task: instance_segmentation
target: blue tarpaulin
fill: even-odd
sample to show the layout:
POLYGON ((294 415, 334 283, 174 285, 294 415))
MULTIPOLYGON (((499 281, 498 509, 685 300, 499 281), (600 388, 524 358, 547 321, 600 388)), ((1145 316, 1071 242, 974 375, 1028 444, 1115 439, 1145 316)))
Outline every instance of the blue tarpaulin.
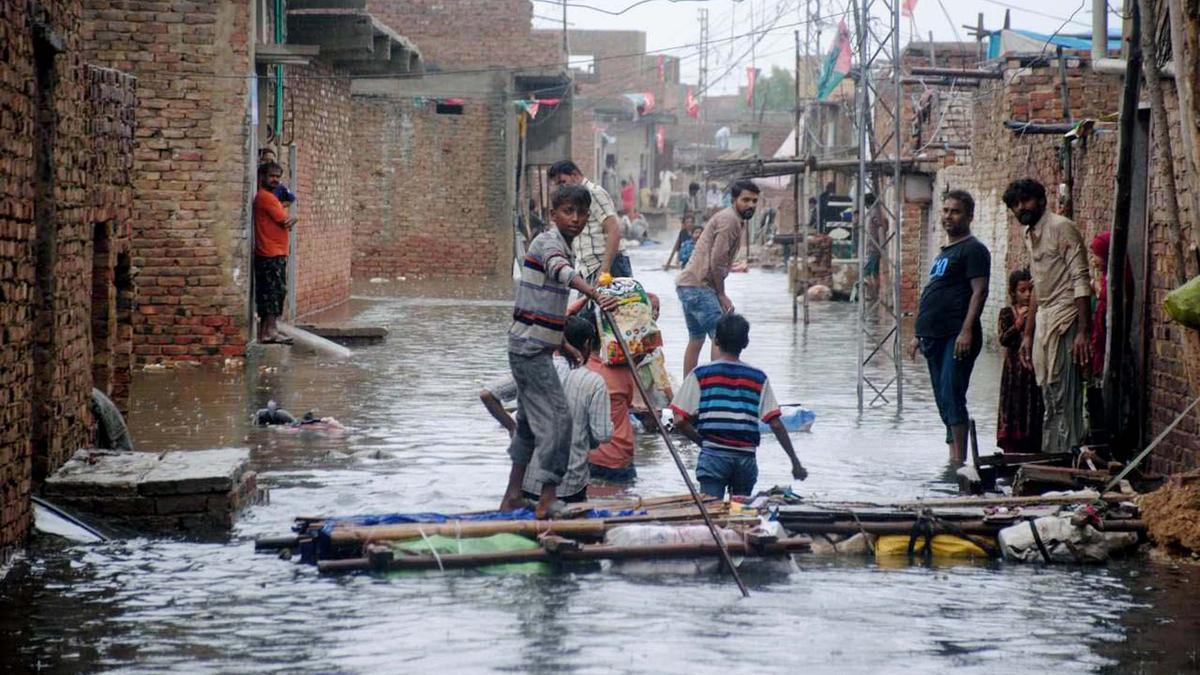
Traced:
MULTIPOLYGON (((1092 43, 1091 37, 1055 35, 1053 36, 1032 31, 1016 29, 1006 29, 1006 30, 992 31, 989 36, 988 59, 995 59, 1003 54, 1020 53, 1035 53, 1043 51, 1053 52, 1054 47, 1061 45, 1064 49, 1090 51, 1092 43)), ((1122 44, 1120 32, 1108 34, 1108 51, 1120 51, 1122 44)))

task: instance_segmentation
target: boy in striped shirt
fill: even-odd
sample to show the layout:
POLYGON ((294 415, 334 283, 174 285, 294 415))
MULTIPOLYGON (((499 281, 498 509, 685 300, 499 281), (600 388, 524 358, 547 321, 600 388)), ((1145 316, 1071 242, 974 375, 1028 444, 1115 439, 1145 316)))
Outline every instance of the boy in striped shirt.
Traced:
POLYGON ((715 332, 716 354, 712 362, 695 368, 685 379, 671 404, 678 429, 701 448, 695 473, 702 492, 715 497, 724 497, 727 487, 731 495, 751 495, 757 479, 756 451, 760 442, 759 419, 767 423, 790 459, 794 479, 805 480, 807 472, 798 459, 786 430, 779 418, 781 413, 767 377, 763 371, 740 361, 740 354, 749 343, 749 323, 740 315, 728 312, 717 321, 715 332))
POLYGON ((520 508, 523 502, 521 489, 531 460, 536 456, 538 460, 532 470, 532 479, 542 486, 534 515, 540 519, 549 516, 555 500, 556 488, 567 470, 572 436, 572 421, 565 394, 552 360, 553 351, 562 346, 569 290, 573 288, 608 311, 616 308, 615 297, 598 295, 575 268, 571 243, 587 223, 591 202, 590 192, 582 186, 563 185, 553 195, 550 217, 554 226, 533 239, 522 263, 511 325, 508 332, 509 363, 518 392, 517 428, 508 450, 512 463, 507 490, 500 506, 501 512, 520 508))

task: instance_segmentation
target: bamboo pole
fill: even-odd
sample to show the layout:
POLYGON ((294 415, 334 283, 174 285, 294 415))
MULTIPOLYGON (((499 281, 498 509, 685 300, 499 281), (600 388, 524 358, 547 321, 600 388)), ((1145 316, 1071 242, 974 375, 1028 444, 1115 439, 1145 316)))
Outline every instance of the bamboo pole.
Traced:
MULTIPOLYGON (((1170 233, 1170 241, 1168 245, 1176 260, 1175 273, 1177 285, 1181 285, 1187 281, 1186 270, 1187 263, 1183 250, 1183 238, 1180 226, 1181 219, 1174 170, 1174 155, 1158 65, 1155 31, 1157 13, 1152 0, 1139 0, 1133 11, 1133 24, 1135 35, 1144 24, 1140 34, 1141 55, 1147 90, 1151 103, 1152 126, 1157 141, 1159 165, 1164 183, 1165 200, 1167 209, 1167 223, 1170 233)), ((1131 50, 1131 62, 1135 52, 1131 50)))
POLYGON ((446 536, 476 537, 507 533, 535 537, 542 534, 551 533, 574 537, 602 538, 606 528, 606 521, 595 519, 582 520, 472 521, 452 521, 441 523, 409 523, 389 525, 359 526, 337 526, 330 535, 331 544, 338 545, 361 543, 369 541, 406 539, 437 535, 446 536))
MULTIPOLYGON (((749 592, 735 566, 723 538, 718 531, 672 440, 669 433, 661 423, 655 424, 685 482, 686 486, 719 550, 723 561, 743 597, 749 597, 749 592)), ((608 311, 603 311, 603 316, 612 329, 639 393, 656 420, 660 420, 660 414, 644 387, 638 374, 632 353, 617 322, 608 311)))
MULTIPOLYGON (((780 522, 788 532, 808 534, 856 534, 862 532, 873 535, 905 535, 912 534, 916 521, 886 522, 865 521, 824 523, 790 522, 781 516, 780 522)), ((929 522, 933 534, 964 534, 994 536, 1001 530, 1028 519, 1022 519, 1009 522, 992 522, 980 520, 964 521, 953 521, 949 523, 929 522)), ((1123 532, 1140 532, 1146 529, 1145 521, 1130 519, 1104 521, 1100 531, 1123 532)))
MULTIPOLYGON (((1120 502, 1129 501, 1133 496, 1122 493, 1101 493, 1091 491, 1076 495, 1012 497, 986 497, 982 498, 968 497, 936 499, 923 499, 887 502, 809 502, 811 506, 845 510, 864 507, 908 509, 1001 506, 1057 505, 1088 503, 1100 500, 1108 502, 1120 502)), ((781 509, 780 514, 786 513, 786 509, 781 509)))
MULTIPOLYGON (((472 568, 490 565, 537 562, 656 559, 711 557, 722 557, 728 553, 751 558, 777 556, 809 550, 809 538, 793 538, 761 545, 741 543, 727 543, 723 548, 713 543, 689 544, 668 544, 637 546, 585 545, 576 550, 549 551, 543 548, 471 554, 415 555, 392 554, 391 559, 379 561, 389 571, 472 568)), ((371 570, 376 568, 369 556, 355 559, 318 562, 318 570, 324 573, 371 570)))
MULTIPOLYGON (((1186 16, 1181 0, 1167 0, 1172 49, 1172 58, 1175 65, 1175 72, 1180 74, 1175 79, 1184 157, 1184 184, 1192 187, 1188 190, 1192 222, 1192 236, 1196 235, 1195 224, 1200 217, 1200 189, 1194 187, 1200 185, 1200 152, 1195 125, 1197 117, 1196 79, 1190 75, 1196 73, 1200 55, 1197 34, 1200 30, 1197 20, 1192 16, 1186 16)), ((1195 12, 1195 2, 1188 2, 1189 7, 1195 12)))

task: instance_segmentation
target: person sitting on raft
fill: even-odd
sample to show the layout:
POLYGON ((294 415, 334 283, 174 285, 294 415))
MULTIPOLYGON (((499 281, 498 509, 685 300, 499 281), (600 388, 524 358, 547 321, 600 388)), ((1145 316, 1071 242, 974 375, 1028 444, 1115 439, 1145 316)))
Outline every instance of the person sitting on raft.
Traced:
MULTIPOLYGON (((563 376, 561 381, 571 417, 571 439, 570 454, 566 471, 556 490, 557 498, 566 504, 587 501, 587 489, 590 482, 589 455, 593 449, 612 438, 614 430, 605 380, 590 367, 599 344, 599 337, 593 324, 582 317, 568 317, 564 331, 564 341, 574 349, 568 351, 571 367, 563 376)), ((535 500, 540 497, 542 486, 531 474, 526 474, 521 490, 526 498, 535 500)))
POLYGON ((758 476, 756 453, 760 441, 759 419, 767 423, 791 461, 792 475, 796 480, 805 480, 807 472, 797 457, 787 432, 780 419, 781 411, 766 374, 762 371, 741 361, 739 356, 749 343, 749 322, 739 314, 727 313, 716 322, 714 345, 716 353, 710 363, 695 368, 685 379, 671 404, 677 429, 701 448, 696 469, 696 476, 702 492, 713 497, 724 497, 727 488, 730 495, 751 495, 758 476))
POLYGON ((530 462, 536 458, 533 477, 542 486, 535 512, 537 518, 549 517, 556 497, 556 487, 562 480, 570 460, 571 419, 562 385, 554 369, 551 354, 562 344, 569 290, 573 288, 611 312, 617 305, 616 297, 600 295, 575 268, 571 241, 583 231, 589 216, 592 196, 586 187, 565 183, 553 194, 551 216, 554 227, 534 238, 522 263, 520 283, 517 288, 512 323, 508 332, 509 364, 518 388, 517 428, 508 449, 512 464, 507 487, 498 510, 510 511, 521 506, 523 499, 521 492, 530 462))

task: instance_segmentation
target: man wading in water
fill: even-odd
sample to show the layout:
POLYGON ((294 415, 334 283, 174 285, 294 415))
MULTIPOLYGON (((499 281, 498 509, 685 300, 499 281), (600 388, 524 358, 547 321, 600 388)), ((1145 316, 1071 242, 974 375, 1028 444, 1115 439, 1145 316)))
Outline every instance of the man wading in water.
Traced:
POLYGON ((584 228, 588 221, 591 199, 588 188, 567 183, 559 187, 553 196, 550 216, 554 227, 534 238, 523 261, 508 338, 509 362, 518 392, 517 428, 508 450, 512 463, 507 490, 500 506, 500 511, 511 511, 523 505, 522 487, 530 461, 536 459, 532 479, 541 485, 540 497, 535 510, 536 518, 551 516, 557 488, 568 468, 572 436, 572 419, 565 394, 552 360, 552 353, 562 345, 569 289, 574 289, 610 312, 618 306, 615 296, 600 296, 575 268, 571 242, 584 228))
POLYGON ((990 271, 990 254, 987 248, 971 234, 970 227, 974 213, 974 199, 966 191, 952 190, 943 198, 942 223, 949 240, 932 263, 927 284, 921 295, 915 326, 915 336, 910 345, 910 358, 914 358, 919 348, 927 362, 938 409, 946 430, 951 460, 959 464, 965 460, 968 419, 966 396, 973 367, 982 345, 980 316, 987 297, 990 271))
MULTIPOLYGON (((731 188, 733 205, 718 212, 706 223, 686 266, 676 279, 676 290, 681 303, 689 336, 684 358, 684 377, 690 374, 698 362, 700 353, 707 339, 715 337, 716 325, 721 316, 734 311, 734 305, 725 292, 725 282, 741 243, 746 221, 754 215, 761 189, 750 180, 738 180, 731 188)), ((712 358, 716 359, 717 351, 714 343, 712 358)))

